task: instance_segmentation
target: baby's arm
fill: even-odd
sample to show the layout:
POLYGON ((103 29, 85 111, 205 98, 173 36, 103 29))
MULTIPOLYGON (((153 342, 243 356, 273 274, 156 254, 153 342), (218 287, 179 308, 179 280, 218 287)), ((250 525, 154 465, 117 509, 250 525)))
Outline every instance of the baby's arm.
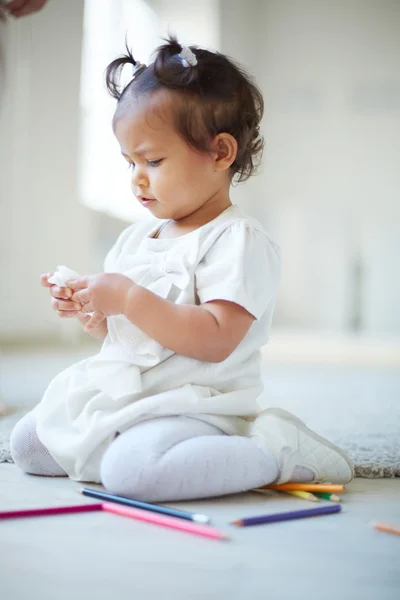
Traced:
POLYGON ((144 288, 133 284, 127 295, 124 307, 124 314, 135 325, 160 344, 178 354, 206 362, 222 362, 235 350, 250 328, 256 318, 241 306, 232 302, 221 300, 210 301, 199 306, 189 305, 179 305, 163 299, 144 288))
POLYGON ((116 273, 104 273, 96 276, 81 277, 77 280, 70 280, 66 283, 75 291, 72 300, 83 304, 82 311, 95 313, 84 329, 89 332, 93 323, 97 325, 96 316, 124 314, 133 324, 162 346, 185 356, 206 362, 220 362, 226 359, 240 343, 256 318, 241 306, 231 301, 217 300, 206 302, 200 306, 190 305, 179 305, 164 299, 143 287, 137 285, 126 276, 116 273))

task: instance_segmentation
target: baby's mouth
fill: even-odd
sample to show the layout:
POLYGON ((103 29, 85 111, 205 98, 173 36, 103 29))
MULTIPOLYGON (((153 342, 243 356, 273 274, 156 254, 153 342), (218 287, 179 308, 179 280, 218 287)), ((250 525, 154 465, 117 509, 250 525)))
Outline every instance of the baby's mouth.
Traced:
POLYGON ((140 197, 139 199, 142 205, 147 206, 151 204, 152 203, 156 202, 156 200, 151 198, 140 197))

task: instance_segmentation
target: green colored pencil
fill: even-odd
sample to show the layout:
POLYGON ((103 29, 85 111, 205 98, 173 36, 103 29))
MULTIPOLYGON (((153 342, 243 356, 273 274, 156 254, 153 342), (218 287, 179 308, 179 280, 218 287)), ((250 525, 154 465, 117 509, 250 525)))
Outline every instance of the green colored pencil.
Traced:
POLYGON ((330 501, 333 502, 341 502, 342 499, 338 496, 334 494, 325 492, 313 492, 314 496, 316 496, 319 498, 325 499, 330 501))

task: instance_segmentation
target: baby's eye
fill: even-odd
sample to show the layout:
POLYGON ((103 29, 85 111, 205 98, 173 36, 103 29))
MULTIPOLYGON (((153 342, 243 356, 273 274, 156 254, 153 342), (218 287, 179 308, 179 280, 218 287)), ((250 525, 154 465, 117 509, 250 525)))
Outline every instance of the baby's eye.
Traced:
POLYGON ((162 159, 157 159, 159 160, 148 160, 147 162, 148 166, 152 167, 156 167, 160 165, 162 161, 162 159))

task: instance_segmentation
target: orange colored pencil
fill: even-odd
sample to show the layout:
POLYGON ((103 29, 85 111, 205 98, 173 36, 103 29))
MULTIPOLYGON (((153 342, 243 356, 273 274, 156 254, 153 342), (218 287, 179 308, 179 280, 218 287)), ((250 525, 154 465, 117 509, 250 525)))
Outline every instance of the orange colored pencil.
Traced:
POLYGON ((338 484, 300 483, 285 483, 283 484, 262 486, 260 489, 268 489, 278 491, 286 491, 290 490, 295 491, 307 491, 311 492, 315 491, 326 492, 344 492, 344 485, 338 484))
POLYGON ((378 530, 381 531, 388 533, 391 533, 396 535, 400 535, 400 526, 394 526, 390 524, 381 522, 375 522, 377 523, 373 523, 373 527, 378 530))

